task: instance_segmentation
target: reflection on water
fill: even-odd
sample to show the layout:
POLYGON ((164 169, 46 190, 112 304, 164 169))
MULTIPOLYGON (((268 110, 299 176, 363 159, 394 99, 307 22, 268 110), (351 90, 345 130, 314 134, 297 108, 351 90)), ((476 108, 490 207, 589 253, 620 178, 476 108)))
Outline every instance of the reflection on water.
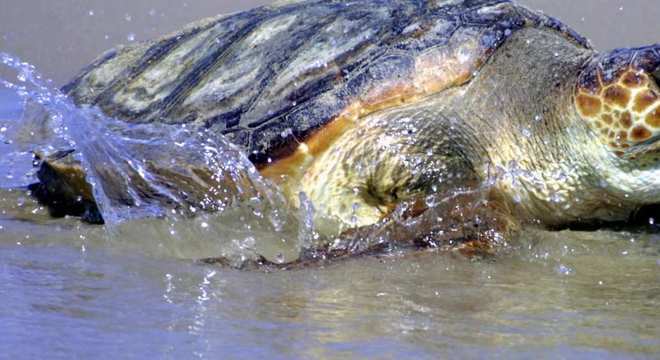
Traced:
MULTIPOLYGON (((0 88, 0 186, 0 257, 0 295, 5 306, 0 307, 0 352, 8 357, 112 357, 119 350, 132 357, 219 357, 332 358, 359 357, 393 358, 414 356, 419 358, 456 357, 656 357, 660 355, 660 235, 609 231, 589 232, 558 232, 528 231, 512 251, 496 259, 473 261, 455 255, 426 252, 354 259, 319 268, 270 273, 237 271, 199 264, 192 260, 215 254, 243 257, 259 253, 271 259, 293 260, 312 233, 304 215, 277 206, 277 198, 236 154, 220 163, 226 167, 231 160, 269 199, 231 205, 221 213, 191 217, 162 214, 161 218, 134 216, 108 198, 104 206, 117 212, 106 227, 86 225, 74 218, 54 219, 19 188, 34 180, 31 150, 51 151, 62 146, 84 146, 88 135, 99 130, 84 122, 99 114, 68 107, 67 100, 53 94, 52 85, 37 77, 31 83, 20 70, 15 81, 0 88), (47 126, 54 134, 45 135, 40 111, 45 107, 55 123, 47 126), (41 106, 34 107, 33 100, 41 100, 41 106)), ((143 161, 134 155, 143 150, 121 130, 111 138, 122 153, 100 154, 107 157, 127 156, 130 160, 143 161)), ((179 142, 183 139, 162 135, 165 141, 179 142)), ((174 147, 168 142, 149 146, 174 147)), ((223 144, 214 144, 215 148, 231 150, 223 144)))
POLYGON ((135 357, 194 356, 215 358, 220 354, 231 354, 237 357, 274 355, 278 357, 383 357, 414 356, 433 359, 440 355, 479 357, 486 355, 551 356, 657 356, 660 351, 658 307, 660 301, 659 236, 607 233, 530 233, 529 249, 489 262, 472 262, 436 254, 415 254, 408 258, 361 258, 319 269, 270 273, 232 271, 164 257, 147 256, 108 245, 82 248, 55 240, 37 245, 18 246, 5 239, 0 252, 2 294, 5 305, 1 310, 4 354, 28 357, 46 353, 59 356, 111 354, 119 348, 135 357))

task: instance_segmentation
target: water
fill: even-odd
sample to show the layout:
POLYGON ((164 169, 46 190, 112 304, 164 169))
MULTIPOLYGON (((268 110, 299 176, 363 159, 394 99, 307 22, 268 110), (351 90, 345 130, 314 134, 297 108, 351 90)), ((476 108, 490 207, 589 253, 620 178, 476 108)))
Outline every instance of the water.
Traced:
POLYGON ((202 357, 344 358, 455 357, 546 357, 655 358, 660 350, 658 307, 660 299, 659 259, 660 237, 610 233, 539 233, 530 235, 531 250, 521 249, 517 254, 490 262, 474 262, 435 253, 416 254, 406 258, 360 258, 326 267, 273 273, 244 272, 199 265, 187 260, 126 250, 112 244, 81 247, 82 240, 67 239, 72 231, 50 229, 47 236, 44 229, 30 229, 31 235, 42 233, 42 239, 19 245, 5 239, 0 246, 0 275, 3 303, 0 351, 9 358, 30 358, 46 354, 52 357, 115 357, 118 350, 128 357, 202 357))
MULTIPOLYGON (((200 138, 169 132, 161 144, 137 142, 141 128, 128 128, 103 117, 91 110, 77 110, 56 93, 55 86, 34 72, 20 73, 31 66, 19 63, 5 80, 25 89, 0 87, 0 154, 0 188, 20 187, 34 179, 31 150, 51 151, 73 145, 83 149, 80 160, 88 165, 117 156, 140 165, 139 146, 173 149, 172 142, 193 141, 189 146, 212 145, 213 151, 196 160, 208 165, 213 160, 217 171, 229 168, 232 180, 247 177, 246 195, 256 189, 265 196, 251 202, 230 204, 219 214, 204 214, 191 218, 177 214, 157 214, 161 207, 146 207, 146 214, 121 207, 105 194, 102 186, 94 187, 108 224, 104 227, 86 225, 74 218, 50 219, 46 210, 19 191, 0 192, 0 293, 4 306, 0 308, 0 354, 9 358, 56 357, 115 358, 120 350, 122 357, 277 358, 336 358, 541 357, 658 358, 660 349, 660 234, 617 231, 580 232, 527 230, 510 251, 493 259, 472 261, 457 254, 431 251, 356 258, 326 265, 290 271, 242 271, 199 263, 195 260, 217 253, 238 261, 260 254, 273 261, 295 259, 305 245, 314 240, 309 210, 297 213, 281 205, 277 191, 269 188, 238 153, 220 139, 211 144, 200 138), (53 122, 43 127, 44 108, 53 122), (94 133, 105 134, 101 139, 85 136, 94 133), (103 146, 110 154, 98 150, 98 140, 103 146)), ((120 171, 131 171, 135 168, 120 162, 120 171)), ((149 127, 147 134, 163 130, 149 127)), ((177 155, 189 161, 184 150, 177 155)))

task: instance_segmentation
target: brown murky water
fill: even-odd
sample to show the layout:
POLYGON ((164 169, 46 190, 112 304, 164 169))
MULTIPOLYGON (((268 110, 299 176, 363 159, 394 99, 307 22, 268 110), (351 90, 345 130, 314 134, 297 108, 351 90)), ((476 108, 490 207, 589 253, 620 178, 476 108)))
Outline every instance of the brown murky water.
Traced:
MULTIPOLYGON (((0 298, 0 353, 10 358, 57 357, 148 357, 391 358, 407 357, 600 358, 659 358, 660 345, 660 235, 619 232, 528 232, 511 254, 491 261, 473 262, 446 254, 428 253, 386 258, 361 258, 321 268, 276 273, 244 272, 199 265, 190 261, 250 236, 259 241, 273 233, 252 225, 240 211, 217 221, 224 238, 211 241, 193 230, 200 221, 176 224, 177 236, 171 236, 172 226, 149 221, 127 223, 109 233, 101 228, 81 225, 76 219, 29 223, 8 219, 30 208, 30 200, 15 194, 2 194, 0 201, 0 298)), ((103 50, 134 37, 139 40, 165 33, 200 17, 247 8, 259 2, 245 2, 158 0, 123 1, 78 0, 0 0, 0 51, 16 54, 60 85, 103 50)), ((656 0, 529 0, 521 2, 555 15, 589 37, 599 49, 660 42, 660 8, 656 0)), ((6 92, 0 92, 0 120, 20 118, 20 101, 6 92)), ((17 171, 0 158, 0 175, 17 171)))

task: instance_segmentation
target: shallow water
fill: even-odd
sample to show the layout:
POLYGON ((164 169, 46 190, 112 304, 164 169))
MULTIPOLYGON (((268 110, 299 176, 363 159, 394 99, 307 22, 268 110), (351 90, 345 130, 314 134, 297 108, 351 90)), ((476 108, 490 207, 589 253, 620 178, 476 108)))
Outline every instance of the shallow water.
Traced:
POLYGON ((354 357, 397 358, 404 355, 431 359, 443 355, 455 357, 548 357, 655 358, 660 351, 660 321, 657 309, 660 302, 660 237, 613 233, 529 233, 528 246, 495 261, 472 262, 445 254, 428 253, 388 258, 360 258, 320 268, 270 273, 236 271, 200 265, 170 256, 159 256, 109 243, 90 245, 89 241, 73 238, 74 231, 50 228, 26 228, 32 239, 17 236, 0 243, 0 276, 3 301, 0 351, 9 358, 45 355, 61 357, 113 357, 118 352, 131 357, 211 357, 337 358, 354 357))
MULTIPOLYGON (((234 270, 196 263, 194 259, 220 253, 248 255, 254 251, 276 259, 290 259, 311 234, 304 224, 305 214, 290 214, 288 227, 276 226, 281 222, 255 214, 253 207, 234 207, 217 218, 152 220, 137 219, 106 228, 81 224, 77 219, 49 219, 46 211, 21 192, 0 192, 0 294, 5 304, 0 310, 0 353, 9 358, 58 357, 150 357, 193 357, 354 358, 443 357, 541 357, 658 358, 660 347, 660 235, 609 231, 587 232, 564 232, 527 231, 512 250, 493 260, 471 261, 459 255, 433 252, 352 259, 323 267, 270 273, 234 270)), ((0 85, 0 153, 13 155, 0 157, 0 184, 2 188, 24 185, 31 175, 31 155, 28 148, 5 143, 12 126, 25 115, 23 99, 0 85)), ((51 107, 73 117, 90 115, 67 110, 62 102, 51 107)), ((642 37, 627 40, 641 44, 646 40, 642 37)), ((7 80, 20 84, 13 73, 7 80)), ((69 70, 61 64, 58 76, 69 70)))

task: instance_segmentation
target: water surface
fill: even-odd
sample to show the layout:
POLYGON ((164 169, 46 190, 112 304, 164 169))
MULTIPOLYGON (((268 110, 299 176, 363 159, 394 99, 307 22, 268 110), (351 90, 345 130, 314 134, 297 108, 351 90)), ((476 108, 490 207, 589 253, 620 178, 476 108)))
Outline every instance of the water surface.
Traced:
MULTIPOLYGON (((305 214, 288 214, 286 225, 249 207, 235 207, 218 218, 156 220, 139 218, 108 228, 81 224, 77 219, 51 219, 45 210, 20 191, 0 192, 0 294, 4 305, 0 310, 0 353, 9 358, 72 357, 114 358, 120 353, 130 358, 163 357, 379 358, 498 357, 541 357, 658 358, 660 351, 660 234, 619 231, 575 232, 527 231, 511 251, 495 259, 472 261, 456 254, 429 252, 353 259, 321 267, 275 272, 241 271, 201 264, 194 259, 220 253, 249 255, 252 250, 277 258, 291 256, 311 234, 305 227, 305 214)), ((107 5, 103 2, 45 2, 33 0, 1 6, 0 27, 4 39, 1 49, 21 56, 55 81, 40 80, 50 92, 96 54, 134 32, 140 39, 170 30, 209 11, 222 12, 238 9, 219 2, 130 2, 107 5), (56 27, 57 21, 68 23, 64 29, 56 27)), ((527 1, 560 16, 592 38, 599 48, 657 42, 660 28, 656 20, 659 8, 650 1, 527 1)), ((22 185, 32 176, 30 148, 9 140, 8 131, 30 111, 17 91, 0 87, 0 154, 0 183, 3 188, 22 185)), ((91 115, 67 108, 66 102, 55 102, 48 106, 64 115, 66 121, 91 115)), ((2 78, 20 85, 19 74, 5 69, 2 78)), ((22 138, 38 143, 27 127, 22 138)))

